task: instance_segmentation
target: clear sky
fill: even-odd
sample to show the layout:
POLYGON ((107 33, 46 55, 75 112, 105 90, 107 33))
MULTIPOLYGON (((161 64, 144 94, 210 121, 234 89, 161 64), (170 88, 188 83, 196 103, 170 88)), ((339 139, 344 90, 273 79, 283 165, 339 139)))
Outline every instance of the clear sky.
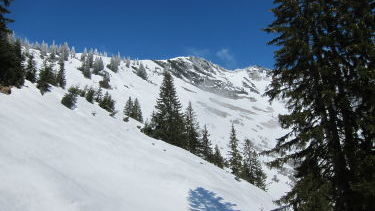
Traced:
POLYGON ((266 44, 273 36, 261 31, 274 19, 273 14, 268 10, 273 7, 272 0, 135 0, 14 0, 10 8, 13 13, 9 16, 16 21, 8 26, 19 36, 27 38, 32 41, 45 41, 50 43, 54 40, 58 43, 67 42, 79 51, 86 47, 114 53, 120 52, 122 56, 143 59, 164 59, 179 56, 186 56, 193 55, 203 57, 230 69, 254 65, 259 65, 272 68, 274 63, 273 54, 275 47, 266 44))

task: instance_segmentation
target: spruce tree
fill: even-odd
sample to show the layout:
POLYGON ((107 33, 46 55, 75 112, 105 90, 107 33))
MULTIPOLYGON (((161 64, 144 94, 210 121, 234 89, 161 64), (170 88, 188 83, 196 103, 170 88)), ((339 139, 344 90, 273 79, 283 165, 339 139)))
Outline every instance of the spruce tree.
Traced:
POLYGON ((102 88, 107 89, 111 89, 111 87, 109 83, 110 81, 109 75, 110 74, 107 73, 103 74, 103 78, 100 82, 99 80, 99 86, 102 88))
POLYGON ((99 103, 99 106, 104 109, 111 113, 115 112, 115 102, 112 98, 110 94, 107 91, 99 103))
POLYGON ((242 165, 242 157, 238 148, 238 140, 236 136, 236 132, 233 124, 232 124, 230 136, 229 145, 229 149, 228 153, 229 157, 228 163, 229 167, 234 175, 238 177, 240 176, 242 165))
POLYGON ((162 84, 160 88, 159 98, 157 99, 157 103, 155 107, 155 112, 151 119, 151 122, 153 126, 152 136, 158 139, 160 139, 179 147, 186 148, 188 144, 185 142, 184 131, 184 122, 183 115, 181 112, 181 105, 179 100, 173 83, 173 79, 170 73, 166 71, 163 73, 164 77, 162 84))
POLYGON ((285 196, 283 201, 292 205, 296 210, 304 209, 306 204, 315 204, 315 207, 324 207, 328 210, 370 210, 375 209, 373 201, 375 193, 367 188, 375 189, 372 180, 375 176, 373 145, 375 134, 373 129, 375 112, 374 105, 375 86, 374 63, 375 48, 373 35, 375 29, 373 1, 343 1, 339 0, 325 1, 314 0, 310 1, 297 0, 293 1, 286 1, 276 0, 277 6, 272 10, 277 19, 265 30, 279 35, 269 43, 280 47, 275 53, 276 62, 275 69, 271 74, 273 80, 266 94, 273 100, 277 98, 285 99, 290 113, 279 117, 282 127, 289 130, 288 134, 279 138, 276 147, 267 153, 280 156, 269 164, 274 167, 278 167, 289 161, 293 161, 297 164, 295 168, 297 181, 292 190, 285 196), (305 197, 309 195, 314 196, 325 196, 329 201, 330 208, 326 207, 327 201, 317 197, 305 197))
POLYGON ((141 108, 138 100, 137 97, 134 101, 131 111, 130 116, 131 117, 140 122, 143 122, 143 118, 141 108))
POLYGON ((129 116, 127 117, 131 117, 131 114, 133 110, 133 102, 131 98, 132 97, 129 97, 126 103, 123 111, 124 115, 129 116))
POLYGON ((266 176, 262 169, 261 164, 258 158, 258 155, 256 151, 252 142, 248 139, 246 139, 244 143, 243 150, 243 167, 241 173, 241 178, 245 179, 246 180, 250 183, 264 190, 266 189, 266 176))
POLYGON ((47 92, 50 91, 50 87, 55 84, 55 76, 53 70, 52 65, 47 63, 47 60, 44 60, 42 69, 41 69, 39 73, 39 77, 37 81, 37 87, 40 91, 42 95, 47 92))
POLYGON ((85 98, 88 102, 92 103, 94 102, 95 94, 95 89, 91 87, 88 89, 87 90, 85 94, 85 98))
POLYGON ((118 56, 120 55, 111 57, 110 62, 111 63, 107 65, 107 68, 111 70, 116 73, 117 71, 118 73, 119 64, 120 66, 121 58, 118 56))
POLYGON ((61 56, 60 56, 58 64, 59 64, 59 70, 56 76, 56 81, 57 85, 64 89, 65 89, 66 83, 65 72, 64 61, 65 61, 63 57, 61 56))
POLYGON ((37 82, 36 81, 36 64, 34 59, 34 55, 32 54, 30 54, 28 60, 27 59, 27 64, 25 69, 26 73, 26 79, 33 83, 37 82))
POLYGON ((140 63, 140 65, 138 69, 136 71, 137 76, 141 77, 142 79, 147 80, 148 77, 147 74, 146 70, 142 63, 140 63))
POLYGON ((210 162, 214 162, 213 159, 213 153, 212 144, 210 140, 209 139, 210 134, 209 133, 206 125, 205 124, 202 131, 202 135, 201 140, 200 142, 202 147, 201 146, 200 154, 202 157, 204 159, 210 162))
POLYGON ((224 168, 225 161, 222 155, 221 154, 220 150, 218 146, 219 145, 215 145, 215 147, 213 156, 212 160, 213 158, 213 163, 220 168, 224 168))
POLYGON ((96 57, 96 58, 93 65, 93 74, 100 75, 104 68, 104 64, 103 61, 101 57, 96 57))
POLYGON ((191 152, 196 155, 199 155, 199 151, 200 153, 202 148, 199 138, 199 125, 196 119, 196 115, 192 107, 192 105, 190 101, 189 103, 185 113, 184 118, 186 142, 187 142, 187 149, 191 152))
POLYGON ((77 99, 78 93, 77 91, 78 87, 72 87, 68 89, 68 93, 65 94, 61 101, 61 103, 65 106, 70 109, 74 109, 75 108, 77 99))

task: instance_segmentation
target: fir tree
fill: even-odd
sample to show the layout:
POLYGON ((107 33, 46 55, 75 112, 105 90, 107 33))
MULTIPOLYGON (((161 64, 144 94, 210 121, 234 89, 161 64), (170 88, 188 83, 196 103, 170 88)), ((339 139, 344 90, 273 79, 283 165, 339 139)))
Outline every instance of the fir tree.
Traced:
POLYGON ((42 69, 40 70, 39 74, 39 78, 37 82, 37 87, 40 91, 42 95, 46 92, 50 91, 50 89, 51 85, 55 84, 55 76, 53 72, 53 69, 51 64, 47 64, 47 62, 48 61, 44 60, 42 69))
POLYGON ((93 65, 93 74, 99 75, 103 70, 104 69, 104 65, 103 61, 101 57, 96 57, 96 58, 93 65))
POLYGON ((238 140, 236 136, 236 132, 233 124, 232 124, 230 136, 229 145, 229 149, 228 153, 229 157, 229 167, 234 175, 238 177, 240 176, 240 172, 242 167, 242 157, 238 148, 238 140))
POLYGON ((78 68, 81 71, 85 78, 91 79, 91 73, 89 59, 88 61, 87 57, 88 56, 84 57, 82 64, 82 66, 78 68))
POLYGON ((37 82, 36 81, 36 65, 33 54, 30 54, 28 59, 27 61, 27 65, 25 70, 26 72, 26 79, 33 83, 37 82))
POLYGON ((134 101, 131 111, 130 117, 131 117, 140 122, 143 122, 143 118, 141 108, 138 100, 137 97, 134 101))
POLYGON ((69 87, 68 93, 65 94, 61 101, 61 103, 65 106, 70 109, 74 109, 76 105, 77 97, 78 94, 77 91, 78 88, 76 87, 71 87, 70 89, 69 87))
POLYGON ((204 159, 210 162, 212 162, 214 163, 213 157, 213 153, 212 144, 210 140, 209 139, 210 134, 209 133, 206 125, 205 124, 202 131, 202 136, 201 141, 200 141, 202 146, 200 152, 201 150, 200 154, 202 157, 204 159))
POLYGON ((146 70, 142 63, 141 63, 139 67, 136 71, 137 76, 141 77, 142 79, 147 80, 148 77, 147 74, 146 70))
POLYGON ((95 89, 91 87, 86 91, 85 98, 88 102, 92 103, 94 102, 95 94, 95 89))
POLYGON ((113 71, 114 72, 118 72, 118 70, 121 60, 119 56, 113 56, 112 58, 111 56, 110 62, 111 63, 107 65, 107 68, 113 71))
POLYGON ((130 117, 133 110, 133 102, 131 98, 132 97, 129 97, 125 105, 123 113, 127 116, 130 117))
POLYGON ((99 103, 99 106, 104 109, 111 113, 115 112, 115 102, 112 98, 110 94, 107 91, 99 103))
POLYGON ((220 168, 224 168, 225 161, 219 149, 218 145, 215 145, 215 147, 212 160, 214 164, 220 168))
POLYGON ((289 161, 297 162, 296 169, 297 182, 293 188, 283 199, 297 210, 304 209, 306 204, 315 204, 315 208, 324 206, 326 210, 375 210, 373 200, 375 193, 368 188, 374 189, 373 180, 375 176, 373 142, 375 136, 374 127, 375 105, 374 64, 375 46, 373 36, 375 30, 373 18, 374 1, 320 1, 316 0, 308 1, 286 1, 276 0, 277 6, 273 10, 276 20, 265 30, 279 35, 269 43, 279 46, 279 50, 275 52, 276 64, 275 69, 271 74, 273 80, 266 94, 273 100, 277 98, 285 99, 290 113, 279 117, 282 127, 291 131, 279 139, 275 148, 266 153, 280 156, 269 164, 274 167, 278 167, 289 161), (325 196, 331 207, 327 208, 327 200, 321 200, 318 196, 325 196))
POLYGON ((250 183, 264 190, 266 189, 266 176, 262 169, 260 161, 258 159, 258 155, 254 148, 254 146, 252 142, 248 139, 246 139, 244 143, 243 152, 243 166, 241 174, 241 178, 245 179, 246 180, 250 183))
POLYGON ((194 154, 197 155, 201 152, 202 147, 199 140, 199 125, 196 119, 196 116, 194 110, 193 110, 191 102, 189 102, 189 103, 184 116, 185 132, 186 139, 187 145, 187 149, 194 154))
POLYGON ((184 123, 183 116, 181 112, 181 105, 178 98, 173 82, 173 78, 169 72, 164 72, 164 78, 160 90, 159 98, 157 99, 157 103, 154 114, 151 119, 151 125, 153 126, 151 135, 156 138, 163 140, 179 147, 186 148, 187 146, 184 135, 184 123))
POLYGON ((94 100, 98 103, 100 103, 102 100, 103 96, 102 92, 102 88, 100 86, 99 88, 95 94, 94 96, 94 100))
POLYGON ((65 89, 66 84, 65 71, 64 62, 64 58, 61 56, 59 59, 59 70, 56 76, 56 81, 57 85, 64 89, 65 89))
POLYGON ((109 74, 107 73, 103 75, 103 79, 100 81, 99 82, 99 86, 102 88, 107 89, 111 89, 111 87, 109 83, 110 81, 109 74))

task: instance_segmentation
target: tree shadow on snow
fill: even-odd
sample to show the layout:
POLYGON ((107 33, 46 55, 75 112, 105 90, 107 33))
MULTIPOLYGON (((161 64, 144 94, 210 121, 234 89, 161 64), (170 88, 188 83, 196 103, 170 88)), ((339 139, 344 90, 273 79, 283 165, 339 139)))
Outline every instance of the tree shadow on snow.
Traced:
POLYGON ((229 202, 224 202, 222 197, 216 196, 216 193, 207 190, 201 187, 198 187, 194 190, 190 189, 189 194, 188 200, 189 202, 189 210, 192 211, 240 211, 233 208, 237 205, 229 202))

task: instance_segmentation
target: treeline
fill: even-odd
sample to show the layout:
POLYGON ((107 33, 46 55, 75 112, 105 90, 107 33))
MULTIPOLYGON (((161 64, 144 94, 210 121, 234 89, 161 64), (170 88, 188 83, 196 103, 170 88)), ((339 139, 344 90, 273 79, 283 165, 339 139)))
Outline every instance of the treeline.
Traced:
POLYGON ((241 178, 265 190, 266 186, 265 182, 266 176, 262 170, 260 161, 253 145, 250 140, 245 140, 244 146, 240 149, 234 126, 232 125, 230 136, 229 145, 228 160, 225 160, 220 151, 218 146, 213 147, 209 137, 210 135, 206 125, 203 126, 203 130, 201 130, 191 103, 190 101, 184 113, 182 107, 177 95, 173 82, 173 78, 169 72, 165 70, 163 81, 160 88, 159 98, 157 100, 155 110, 152 115, 150 121, 146 121, 145 125, 142 131, 146 134, 154 138, 163 140, 178 147, 185 149, 198 156, 216 165, 221 168, 228 167, 237 178, 241 178))

